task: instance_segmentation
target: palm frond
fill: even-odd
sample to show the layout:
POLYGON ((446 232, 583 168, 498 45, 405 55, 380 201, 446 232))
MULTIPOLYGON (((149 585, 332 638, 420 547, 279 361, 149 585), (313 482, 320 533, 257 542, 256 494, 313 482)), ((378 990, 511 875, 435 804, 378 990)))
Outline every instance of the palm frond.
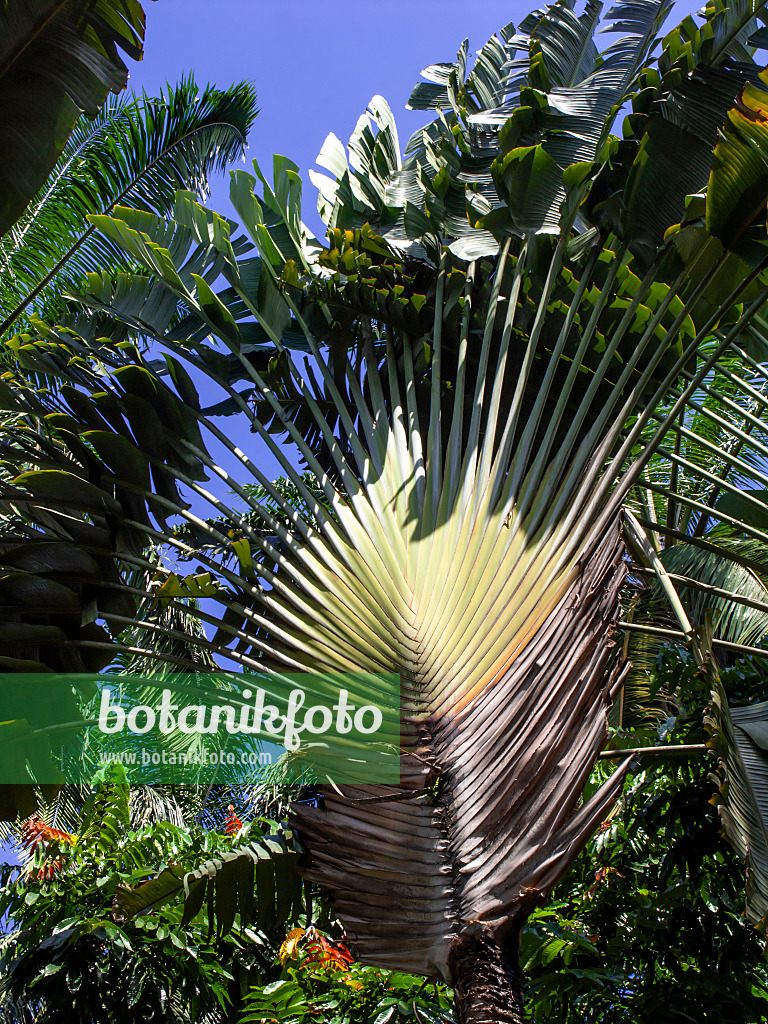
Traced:
POLYGON ((245 82, 221 91, 209 85, 200 91, 191 75, 154 98, 147 96, 111 100, 94 119, 80 118, 48 180, 0 243, 3 282, 0 297, 0 334, 5 335, 13 324, 18 332, 33 311, 52 317, 63 315, 59 297, 66 287, 79 282, 86 273, 110 266, 112 274, 126 267, 125 256, 87 222, 88 214, 107 214, 118 204, 167 215, 179 189, 189 189, 205 197, 210 175, 225 168, 242 153, 257 110, 253 87, 245 82))
MULTIPOLYGON (((181 192, 174 203, 174 222, 124 206, 92 223, 142 269, 133 303, 127 278, 116 287, 97 274, 88 280, 81 300, 115 317, 144 322, 164 361, 105 341, 97 375, 88 362, 88 337, 40 324, 14 343, 19 364, 59 380, 58 394, 40 396, 12 389, 10 398, 36 428, 14 431, 3 498, 22 521, 18 543, 42 536, 49 545, 79 545, 121 569, 116 581, 97 563, 88 590, 110 634, 103 641, 65 634, 73 649, 145 656, 175 664, 193 659, 120 642, 148 588, 125 585, 127 571, 149 571, 148 544, 195 559, 209 599, 185 610, 207 628, 183 639, 237 671, 397 674, 401 681, 401 784, 321 787, 319 806, 299 805, 293 819, 309 849, 308 877, 329 889, 358 954, 371 963, 446 977, 477 940, 498 948, 562 874, 623 785, 621 768, 585 802, 581 792, 607 733, 607 713, 628 668, 613 656, 626 566, 620 514, 633 487, 672 497, 693 531, 702 511, 732 525, 736 519, 718 507, 720 492, 744 497, 744 478, 721 473, 720 462, 741 470, 747 448, 762 452, 761 426, 731 361, 768 299, 765 250, 752 247, 762 231, 768 186, 730 174, 748 158, 768 162, 760 118, 732 112, 712 157, 709 193, 695 198, 652 254, 632 236, 616 199, 643 144, 642 132, 627 139, 627 161, 619 161, 609 132, 616 109, 639 83, 667 4, 635 1, 616 6, 609 24, 625 33, 584 81, 552 88, 536 111, 520 105, 506 122, 487 170, 499 201, 480 216, 460 167, 475 143, 456 111, 419 137, 431 174, 399 160, 390 114, 377 100, 356 132, 350 169, 335 146, 325 151, 338 187, 327 186, 330 244, 321 247, 301 223, 301 189, 294 165, 277 157, 274 182, 240 172, 233 176, 232 200, 259 255, 238 258, 227 223, 181 192), (256 454, 218 416, 236 414, 275 456, 294 493, 264 475, 256 454), (725 424, 745 445, 738 454, 700 436, 692 417, 725 424), (169 331, 159 293, 172 298, 182 314, 169 331), (201 379, 220 401, 203 410, 195 382, 201 379), (126 612, 106 599, 116 593, 132 603, 126 612), (454 242, 480 244, 474 259, 454 242), (313 482, 295 465, 297 452, 313 482)), ((529 58, 541 19, 583 42, 585 27, 556 9, 526 25, 529 58)), ((651 518, 660 534, 687 525, 658 502, 651 518)), ((190 593, 169 571, 168 609, 190 593)), ((741 105, 760 113, 768 95, 751 87, 741 105)), ((463 73, 434 71, 454 99, 463 73)), ((566 66, 551 42, 549 75, 566 66)))
POLYGON ((131 887, 120 886, 115 894, 114 912, 119 923, 145 914, 164 902, 181 897, 184 902, 183 922, 189 922, 206 907, 210 930, 222 935, 230 931, 237 916, 241 929, 251 924, 260 930, 285 927, 302 913, 304 906, 304 885, 296 869, 299 853, 290 844, 291 834, 278 833, 272 836, 254 838, 229 850, 218 850, 215 857, 189 870, 181 864, 169 865, 154 877, 131 887))
POLYGON ((720 786, 718 808, 723 827, 731 845, 747 863, 746 916, 763 934, 768 928, 768 757, 765 752, 768 741, 768 705, 762 703, 730 708, 721 683, 715 678, 712 707, 709 720, 713 738, 711 742, 719 757, 720 786))

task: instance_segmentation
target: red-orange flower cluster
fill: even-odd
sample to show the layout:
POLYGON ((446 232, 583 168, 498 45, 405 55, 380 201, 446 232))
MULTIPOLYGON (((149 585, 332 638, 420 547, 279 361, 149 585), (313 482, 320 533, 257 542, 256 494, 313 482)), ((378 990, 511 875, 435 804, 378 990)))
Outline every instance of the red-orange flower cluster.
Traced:
POLYGON ((228 836, 232 836, 238 833, 243 828, 243 823, 236 813, 233 805, 229 804, 227 808, 228 813, 224 823, 224 829, 228 836))
MULTIPOLYGON (((70 846, 76 842, 76 837, 69 833, 48 825, 37 816, 34 816, 23 824, 21 831, 21 844, 24 849, 33 852, 42 844, 53 843, 70 846)), ((37 877, 41 879, 51 879, 62 867, 64 862, 62 857, 56 857, 37 871, 37 877)))
POLYGON ((332 943, 319 933, 315 931, 313 939, 305 944, 305 954, 300 965, 304 967, 314 964, 314 969, 330 971, 346 971, 355 960, 347 947, 341 942, 332 943))
POLYGON ((21 831, 21 841, 24 849, 33 850, 42 842, 56 842, 60 844, 73 845, 77 838, 69 833, 47 825, 38 816, 34 816, 23 824, 21 831))

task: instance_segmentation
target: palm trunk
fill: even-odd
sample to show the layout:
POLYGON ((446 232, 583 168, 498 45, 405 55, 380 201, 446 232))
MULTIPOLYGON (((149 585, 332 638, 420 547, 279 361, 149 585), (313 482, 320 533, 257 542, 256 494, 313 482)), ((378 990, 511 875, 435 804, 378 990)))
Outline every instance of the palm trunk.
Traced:
POLYGON ((452 947, 449 962, 455 990, 455 1009, 459 1024, 524 1024, 523 976, 519 963, 519 931, 515 930, 501 945, 487 933, 478 938, 457 941, 452 947))

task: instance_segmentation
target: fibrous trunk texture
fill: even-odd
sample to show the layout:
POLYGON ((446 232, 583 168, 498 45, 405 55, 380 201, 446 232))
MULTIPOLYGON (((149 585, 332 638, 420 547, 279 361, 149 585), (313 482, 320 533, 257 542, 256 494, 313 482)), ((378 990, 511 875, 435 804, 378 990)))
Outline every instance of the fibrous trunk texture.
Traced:
POLYGON ((524 1024, 523 977, 518 958, 519 931, 500 944, 488 935, 456 942, 450 951, 449 966, 454 981, 456 1014, 459 1024, 524 1024))

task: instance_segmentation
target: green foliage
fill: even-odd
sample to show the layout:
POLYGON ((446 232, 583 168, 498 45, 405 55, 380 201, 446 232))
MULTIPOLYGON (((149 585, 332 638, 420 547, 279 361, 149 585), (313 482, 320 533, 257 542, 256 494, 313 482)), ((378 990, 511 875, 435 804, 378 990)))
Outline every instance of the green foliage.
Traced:
MULTIPOLYGON (((707 520, 725 516, 720 490, 759 507, 749 474, 762 474, 760 362, 747 382, 731 372, 768 296, 765 250, 766 134, 744 114, 728 115, 741 95, 759 120, 768 98, 755 82, 758 3, 708 4, 699 26, 690 19, 657 41, 668 3, 628 0, 609 11, 606 25, 621 36, 600 55, 592 39, 600 10, 559 3, 500 31, 468 75, 466 45, 454 64, 430 66, 412 104, 441 112, 400 154, 393 117, 381 97, 374 98, 345 149, 331 136, 322 149, 321 211, 330 229, 325 247, 301 225, 301 185, 295 164, 276 156, 273 176, 234 174, 231 198, 259 255, 232 237, 232 225, 181 191, 169 217, 127 203, 90 222, 139 274, 92 272, 79 297, 89 312, 55 328, 36 321, 11 346, 21 374, 49 373, 60 394, 32 396, 21 386, 4 398, 14 416, 27 413, 7 452, 8 500, 25 513, 9 557, 23 559, 31 535, 67 552, 80 544, 147 571, 150 539, 200 562, 196 576, 163 580, 152 595, 96 565, 55 633, 34 634, 46 658, 99 643, 81 638, 81 602, 111 626, 112 650, 127 654, 136 601, 151 596, 173 609, 199 595, 222 606, 182 605, 217 631, 209 646, 202 629, 187 638, 239 666, 392 669, 404 679, 403 784, 375 796, 326 790, 324 804, 294 809, 312 855, 308 875, 331 888, 356 949, 371 962, 446 974, 456 939, 481 925, 493 937, 526 912, 528 894, 553 886, 622 786, 621 771, 581 790, 605 736, 607 706, 618 682, 606 673, 623 572, 619 506, 634 483, 672 499, 663 518, 644 496, 650 521, 715 554, 720 550, 707 520), (266 480, 253 458, 215 421, 236 412, 280 460, 290 484, 266 480), (752 462, 731 457, 744 420, 757 427, 752 462), (124 343, 128 331, 165 349, 163 363, 124 343), (218 385, 221 401, 204 410, 193 377, 218 385), (224 481, 245 511, 203 486, 210 475, 224 481), (304 477, 278 443, 294 441, 313 478, 304 477), (234 481, 206 445, 211 439, 235 459, 234 481), (616 115, 630 103, 621 139, 612 133, 616 115), (206 520, 189 509, 200 499, 214 510, 206 520), (655 454, 673 464, 662 483, 655 454), (673 455, 660 448, 675 422, 673 455), (747 191, 733 170, 750 167, 747 191), (300 369, 288 350, 312 355, 300 369), (111 604, 121 588, 129 609, 111 604)), ((579 862, 570 891, 551 910, 535 912, 525 947, 538 1019, 692 1014, 686 974, 710 993, 717 968, 748 965, 704 1010, 711 1020, 732 1020, 735 1005, 754 1015, 762 968, 735 911, 739 876, 717 845, 702 768, 670 768, 663 786, 638 773, 621 810, 590 848, 602 877, 579 862)), ((184 892, 191 925, 206 902, 211 940, 242 929, 252 879, 269 866, 268 904, 297 906, 282 889, 261 841, 198 860, 157 864, 114 889, 123 918, 184 892)), ((345 980, 301 976, 287 975, 249 997, 248 1020, 347 1014, 345 980)), ((701 679, 690 665, 654 664, 645 650, 650 719, 663 696, 665 737, 697 735, 701 679)), ((711 580, 741 590, 762 615, 762 582, 680 552, 664 557, 694 591, 711 580)), ((371 1001, 372 1021, 442 1014, 440 1000, 417 1011, 412 980, 399 980, 400 994, 371 1001)), ((764 618, 720 615, 731 635, 761 640, 764 618)), ((57 581, 47 558, 25 581, 50 595, 57 581)), ((105 855, 114 859, 110 821, 97 812, 105 855)), ((762 541, 758 528, 730 515, 730 525, 762 541)))
MULTIPOLYGON (((527 970, 531 1020, 575 1024, 594 1019, 609 1024, 655 1021, 665 1024, 699 1021, 714 1024, 754 1024, 768 1013, 768 966, 762 939, 743 919, 745 882, 742 863, 727 844, 714 809, 711 755, 637 760, 622 799, 553 894, 551 905, 533 912, 522 945, 522 965, 527 970)), ((707 696, 703 681, 695 681, 688 667, 669 652, 659 671, 683 687, 689 702, 658 731, 663 743, 703 743, 702 702, 707 696)), ((745 703, 765 695, 765 675, 752 663, 722 671, 731 702, 745 703)))
POLYGON ((288 864, 284 841, 279 849, 272 840, 255 838, 274 825, 258 818, 222 832, 180 827, 161 821, 131 831, 127 822, 128 790, 122 770, 114 768, 106 775, 82 811, 76 837, 30 823, 24 832, 32 849, 24 866, 6 881, 0 901, 0 915, 8 915, 13 929, 0 960, 0 981, 6 999, 25 1005, 39 1024, 147 1021, 197 1021, 211 1014, 214 1021, 240 1003, 242 990, 268 977, 275 943, 303 906, 287 900, 291 879, 279 875, 280 890, 266 872, 227 874, 226 868, 244 857, 237 845, 251 839, 249 850, 262 847, 261 863, 280 852, 288 864), (190 906, 200 879, 219 876, 206 906, 190 906), (136 896, 159 884, 163 890, 149 902, 136 896), (244 905, 244 891, 255 924, 248 928, 244 905), (179 880, 171 891, 163 883, 169 876, 179 880), (185 903, 181 896, 189 879, 190 896, 185 903))
POLYGON ((6 0, 0 8, 0 145, 0 236, 6 232, 47 178, 81 113, 94 117, 111 92, 123 90, 129 75, 119 54, 118 47, 136 61, 142 59, 145 17, 138 0, 6 0))
POLYGON ((80 815, 79 832, 79 840, 81 845, 98 856, 110 859, 119 846, 129 826, 129 788, 124 771, 120 766, 114 765, 104 769, 94 781, 97 790, 86 802, 80 815))
POLYGON ((152 879, 117 889, 114 904, 115 914, 124 919, 136 918, 155 906, 177 897, 183 898, 185 925, 203 910, 211 932, 216 929, 218 935, 229 934, 237 920, 239 928, 252 924, 262 931, 282 927, 299 917, 303 910, 304 886, 297 872, 298 853, 290 845, 291 833, 259 838, 264 822, 251 823, 237 832, 238 846, 221 851, 206 850, 217 855, 190 869, 190 863, 169 865, 152 879))
MULTIPOLYGON (((105 773, 80 815, 76 836, 31 821, 21 832, 29 849, 22 869, 8 871, 0 904, 0 914, 10 916, 12 930, 0 957, 0 1019, 17 1024, 81 1024, 153 1021, 247 1023, 266 1019, 288 1024, 376 1024, 428 1021, 432 1024, 451 1022, 449 990, 410 975, 366 967, 354 962, 343 944, 316 929, 286 928, 305 919, 302 889, 293 902, 296 854, 287 849, 285 838, 257 838, 276 824, 259 817, 243 823, 230 809, 223 830, 207 832, 160 821, 132 830, 127 825, 128 791, 120 768, 105 773), (271 877, 264 867, 283 861, 286 869, 271 877)), ((338 935, 324 902, 315 905, 326 926, 338 935)))
POLYGON ((188 188, 201 196, 207 195, 209 175, 221 170, 241 155, 257 112, 253 87, 245 82, 220 91, 209 84, 200 91, 192 75, 152 97, 145 95, 109 101, 95 118, 80 118, 47 181, 12 228, 0 241, 0 257, 6 269, 0 289, 0 335, 7 337, 12 326, 17 333, 29 322, 30 314, 60 321, 68 314, 62 295, 67 287, 78 286, 86 273, 108 267, 111 274, 132 269, 130 263, 86 220, 89 215, 107 214, 118 204, 128 204, 142 210, 165 214, 172 209, 175 191, 188 188))
POLYGON ((278 978, 266 985, 252 989, 244 1000, 244 1009, 236 1024, 252 1024, 267 1020, 288 1024, 402 1024, 411 1021, 417 1024, 453 1024, 454 1019, 450 1011, 452 992, 443 985, 415 976, 322 957, 316 950, 344 948, 340 943, 334 944, 315 931, 314 941, 305 942, 296 949, 295 961, 285 958, 278 978))

